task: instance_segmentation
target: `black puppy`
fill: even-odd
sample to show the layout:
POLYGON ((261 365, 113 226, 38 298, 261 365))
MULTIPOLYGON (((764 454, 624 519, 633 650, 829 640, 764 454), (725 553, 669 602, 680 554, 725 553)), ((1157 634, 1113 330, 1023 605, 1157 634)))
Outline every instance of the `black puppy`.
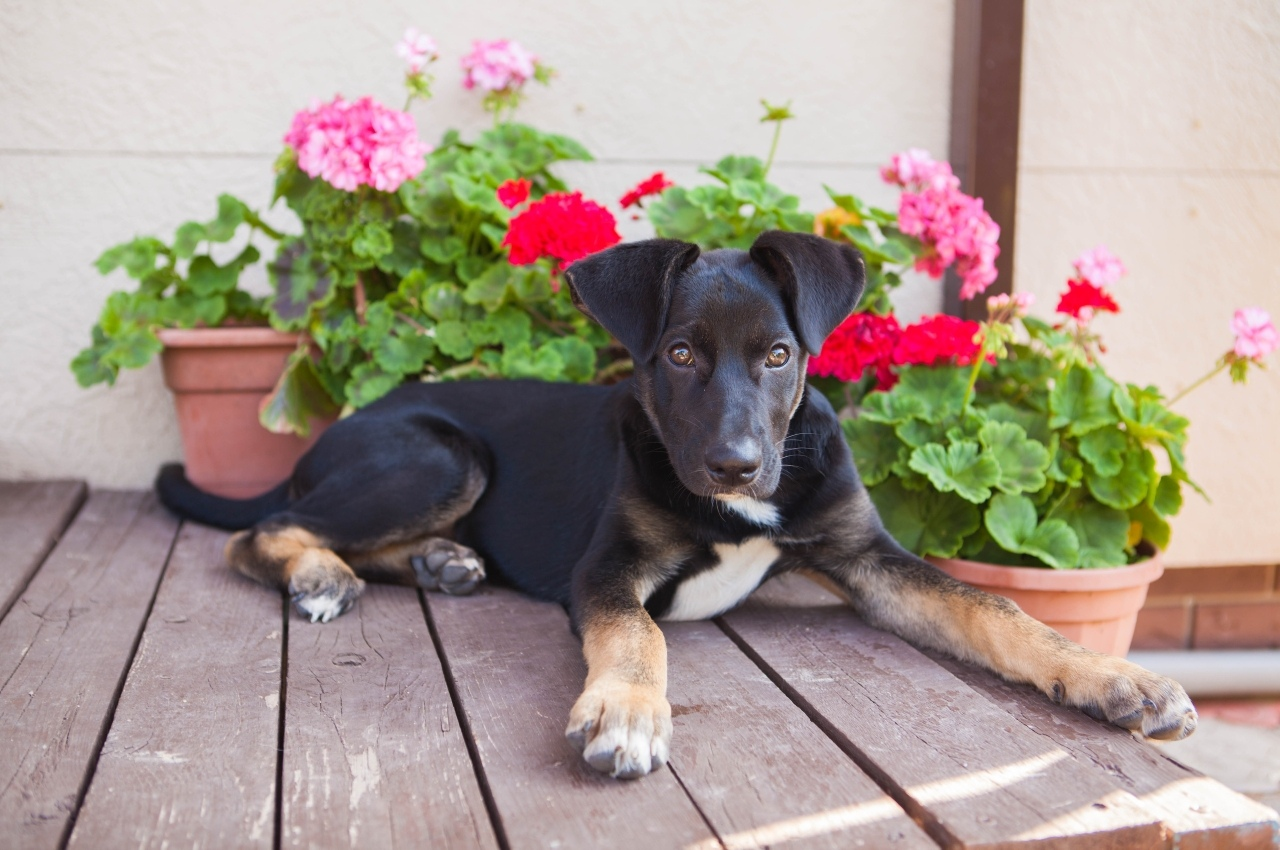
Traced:
POLYGON ((1159 738, 1182 738, 1197 724, 1194 710, 1181 686, 1131 663, 1085 650, 1020 612, 1015 604, 956 582, 900 547, 886 534, 860 481, 830 403, 804 385, 807 358, 852 310, 865 284, 863 259, 853 248, 809 235, 768 231, 750 249, 700 252, 696 246, 664 239, 621 245, 576 263, 567 273, 575 302, 613 333, 634 356, 635 379, 610 387, 494 382, 406 385, 328 430, 283 485, 256 500, 234 501, 211 496, 189 485, 178 466, 163 469, 157 485, 163 502, 183 516, 242 531, 229 540, 226 557, 234 568, 268 585, 288 589, 302 614, 325 622, 350 607, 369 578, 455 593, 470 591, 489 568, 495 576, 534 596, 567 604, 582 639, 589 674, 565 733, 593 767, 618 777, 640 777, 666 762, 671 732, 664 639, 653 618, 698 619, 734 607, 769 576, 798 569, 820 574, 840 588, 863 619, 921 646, 942 649, 1125 727, 1159 738))

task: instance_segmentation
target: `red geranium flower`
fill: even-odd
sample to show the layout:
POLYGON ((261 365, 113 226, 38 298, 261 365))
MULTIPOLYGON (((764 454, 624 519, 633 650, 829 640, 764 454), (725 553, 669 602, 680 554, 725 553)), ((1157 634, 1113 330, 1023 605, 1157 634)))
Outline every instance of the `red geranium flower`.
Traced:
POLYGON ((1073 279, 1068 281, 1067 290, 1063 293, 1057 306, 1057 311, 1070 316, 1081 322, 1088 322, 1096 311, 1119 313, 1119 307, 1106 290, 1083 279, 1073 279))
POLYGON ((667 180, 662 172, 656 172, 624 195, 620 200, 620 204, 624 209, 634 205, 641 205, 641 199, 648 196, 659 194, 667 188, 676 185, 671 181, 667 180))
POLYGON ((846 382, 860 380, 867 369, 874 369, 879 389, 889 389, 896 383, 897 377, 891 370, 893 351, 903 331, 894 315, 880 316, 869 313, 854 313, 831 333, 824 344, 820 355, 809 360, 807 372, 812 376, 833 377, 846 382))
POLYGON ((513 209, 528 200, 532 183, 527 179, 521 178, 506 181, 497 188, 496 193, 498 200, 509 209, 513 209))
POLYGON ((894 348, 892 358, 895 365, 917 364, 922 365, 932 365, 940 360, 950 360, 961 366, 972 364, 980 349, 976 338, 980 331, 979 323, 960 319, 952 316, 940 314, 923 319, 919 322, 904 329, 894 348))
POLYGON ((615 217, 597 203, 583 198, 580 192, 547 194, 512 219, 502 244, 509 249, 509 261, 516 265, 526 265, 544 257, 556 260, 556 274, 574 261, 620 242, 621 238, 617 231, 615 217))

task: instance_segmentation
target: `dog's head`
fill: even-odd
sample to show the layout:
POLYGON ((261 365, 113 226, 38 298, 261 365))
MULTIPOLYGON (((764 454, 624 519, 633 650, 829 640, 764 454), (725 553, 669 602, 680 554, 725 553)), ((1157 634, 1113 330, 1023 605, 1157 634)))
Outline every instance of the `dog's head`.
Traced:
POLYGON ((700 496, 768 498, 777 488, 783 465, 782 451, 790 420, 802 399, 808 355, 817 355, 827 335, 852 311, 865 285, 865 266, 857 249, 813 235, 769 230, 758 238, 749 251, 718 250, 700 254, 697 246, 674 240, 651 240, 620 245, 575 263, 566 273, 575 304, 611 332, 633 355, 637 396, 665 447, 683 485, 700 496))

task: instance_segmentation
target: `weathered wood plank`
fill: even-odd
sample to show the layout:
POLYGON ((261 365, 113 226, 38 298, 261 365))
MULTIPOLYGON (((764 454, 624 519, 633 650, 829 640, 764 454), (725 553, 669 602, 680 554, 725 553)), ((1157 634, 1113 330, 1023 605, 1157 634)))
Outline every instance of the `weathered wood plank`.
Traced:
POLYGON ((59 845, 79 801, 88 768, 97 754, 112 709, 177 530, 177 523, 146 493, 95 492, 91 496, 0 626, 0 708, 3 712, 4 738, 0 751, 0 831, 9 847, 53 847, 59 845))
POLYGON ((508 591, 484 587, 471 597, 455 598, 428 593, 428 603, 453 681, 509 846, 515 850, 531 847, 593 848, 635 848, 679 847, 713 837, 711 832, 670 770, 661 770, 635 782, 621 782, 599 774, 587 765, 562 736, 571 706, 581 690, 585 674, 580 644, 570 631, 566 615, 558 605, 533 601, 508 591))
POLYGON ((289 622, 287 703, 285 717, 281 846, 288 847, 356 846, 386 848, 398 847, 497 848, 497 842, 417 592, 408 588, 369 586, 353 610, 329 624, 312 624, 294 616, 289 622))
POLYGON ((893 790, 898 800, 942 842, 968 847, 1016 847, 1038 842, 1054 847, 1143 848, 1162 846, 1165 838, 1160 818, 1110 778, 1076 761, 1057 742, 1033 733, 1000 708, 898 638, 867 627, 826 591, 794 575, 766 586, 746 606, 723 617, 729 629, 809 711, 812 717, 869 771, 893 790))
POLYGON ((1013 715, 1032 732, 1045 736, 1072 754, 1074 758, 1104 773, 1158 814, 1171 832, 1173 845, 1181 850, 1208 850, 1212 848, 1255 850, 1280 846, 1280 816, 1273 810, 1162 755, 1156 746, 1144 743, 1123 730, 1094 721, 1078 711, 1055 705, 1029 686, 1013 684, 944 656, 928 653, 961 680, 1013 715))
POLYGON ((5 481, 0 483, 0 574, 0 620, 4 617, 35 571, 43 561, 86 498, 87 488, 83 481, 5 481))
MULTIPOLYGON (((934 842, 752 663, 713 622, 662 623, 668 644, 669 692, 675 726, 670 766, 728 849, 784 844, 788 847, 845 848, 851 847, 936 848, 934 842)), ((714 838, 705 843, 706 848, 719 847, 714 838)))
POLYGON ((232 572, 222 561, 226 533, 190 523, 183 526, 162 582, 70 842, 73 848, 126 847, 271 847, 274 835, 275 792, 282 654, 283 607, 281 597, 232 572))

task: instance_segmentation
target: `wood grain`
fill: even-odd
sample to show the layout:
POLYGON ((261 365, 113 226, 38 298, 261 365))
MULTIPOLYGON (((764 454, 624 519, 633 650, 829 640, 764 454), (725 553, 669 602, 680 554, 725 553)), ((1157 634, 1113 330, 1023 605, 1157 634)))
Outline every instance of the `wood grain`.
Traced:
POLYGON ((0 833, 9 847, 58 847, 80 799, 83 782, 101 744, 112 709, 177 530, 177 524, 148 494, 95 492, 87 502, 0 626, 0 707, 4 721, 4 744, 0 749, 0 833))
POLYGON ((565 612, 557 605, 530 600, 509 591, 486 588, 469 597, 457 598, 427 594, 430 611, 498 813, 505 840, 513 850, 535 847, 588 848, 678 848, 713 836, 671 771, 663 769, 635 782, 616 781, 591 769, 562 737, 570 709, 580 691, 586 674, 579 641, 571 634, 565 612))
POLYGON ((2 481, 0 485, 0 620, 4 617, 35 571, 43 561, 86 498, 87 489, 83 481, 2 481))
POLYGON ((401 587, 369 586, 352 611, 327 624, 312 624, 294 615, 289 622, 288 682, 284 740, 282 846, 291 848, 342 845, 385 848, 401 847, 494 848, 498 846, 416 590, 401 587))
POLYGON ((71 837, 71 847, 271 847, 274 835, 275 789, 282 651, 283 606, 280 596, 230 571, 222 561, 226 533, 189 523, 182 528, 123 691, 89 791, 71 837))
POLYGON ((1037 841, 1056 847, 1120 848, 1161 846, 1164 839, 1160 818, 1109 777, 1078 762, 1056 742, 1031 732, 1012 716, 897 637, 867 627, 825 591, 793 575, 766 585, 746 606, 722 618, 731 631, 809 711, 812 717, 869 771, 896 792, 897 799, 942 843, 971 847, 1010 847, 1037 841))
POLYGON ((1104 773, 1158 814, 1168 828, 1173 844, 1181 850, 1208 850, 1212 848, 1237 848, 1241 850, 1258 850, 1280 846, 1280 814, 1162 755, 1157 745, 1148 744, 1109 724, 1099 723, 1080 712, 1053 704, 1029 686, 1013 684, 944 656, 929 654, 958 678, 1018 719, 1026 728, 1058 744, 1079 761, 1104 773))
POLYGON ((785 843, 788 848, 845 848, 852 847, 935 848, 934 842, 772 683, 712 622, 662 623, 668 644, 669 692, 675 725, 670 766, 729 850, 785 843))

